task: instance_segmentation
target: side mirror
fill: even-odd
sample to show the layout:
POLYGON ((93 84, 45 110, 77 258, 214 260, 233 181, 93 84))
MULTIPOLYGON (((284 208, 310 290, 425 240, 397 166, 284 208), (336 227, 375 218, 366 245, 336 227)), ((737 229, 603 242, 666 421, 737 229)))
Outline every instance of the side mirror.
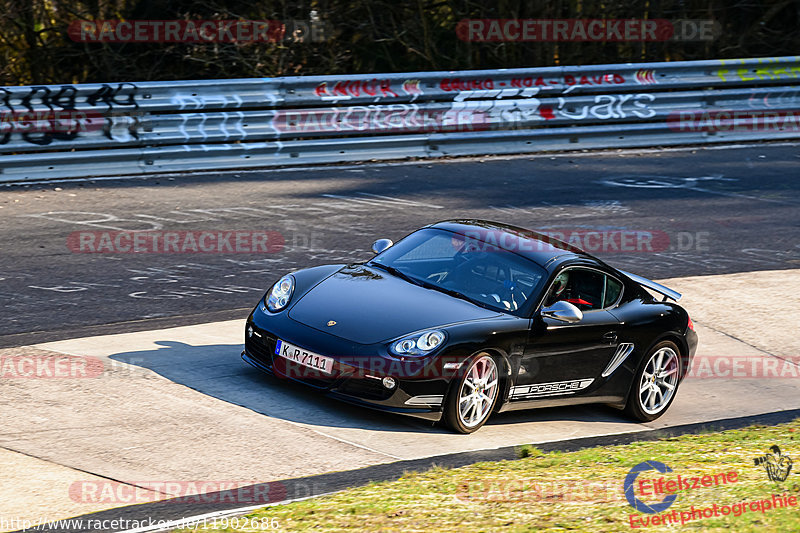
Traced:
POLYGON ((390 247, 394 244, 392 240, 383 238, 385 239, 379 239, 375 241, 372 245, 372 249, 373 253, 378 254, 384 251, 390 247))
POLYGON ((583 317, 582 311, 574 305, 565 301, 559 301, 541 310, 541 316, 568 323, 575 323, 580 321, 583 317))

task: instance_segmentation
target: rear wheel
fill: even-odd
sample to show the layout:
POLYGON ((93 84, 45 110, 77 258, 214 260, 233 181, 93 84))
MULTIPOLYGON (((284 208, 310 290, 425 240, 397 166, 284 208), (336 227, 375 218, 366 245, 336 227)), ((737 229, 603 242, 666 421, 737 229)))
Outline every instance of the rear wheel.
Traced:
POLYGON ((674 399, 677 391, 680 371, 680 359, 678 347, 672 341, 663 341, 652 348, 645 358, 643 364, 636 374, 625 408, 625 412, 634 419, 641 421, 651 421, 661 416, 668 408, 674 399))
POLYGON ((498 366, 493 357, 486 353, 480 353, 464 365, 465 370, 459 379, 453 382, 444 407, 444 420, 448 427, 459 433, 472 433, 481 427, 488 419, 497 400, 499 388, 499 373, 498 366))

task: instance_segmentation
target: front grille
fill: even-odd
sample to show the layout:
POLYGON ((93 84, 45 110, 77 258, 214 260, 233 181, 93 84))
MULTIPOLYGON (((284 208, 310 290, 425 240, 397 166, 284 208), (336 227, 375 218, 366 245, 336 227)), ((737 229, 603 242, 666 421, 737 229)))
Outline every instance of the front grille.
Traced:
POLYGON ((254 336, 246 338, 245 345, 247 352, 255 359, 271 369, 273 365, 273 354, 275 349, 276 341, 274 338, 267 336, 260 338, 254 335, 254 336))
POLYGON ((380 380, 365 378, 352 378, 343 383, 337 390, 337 392, 361 398, 375 400, 386 400, 391 396, 392 390, 385 388, 380 380))
POLYGON ((305 367, 295 363, 290 363, 287 367, 287 360, 274 354, 277 344, 277 338, 262 330, 256 330, 261 337, 254 333, 252 337, 245 336, 245 347, 251 357, 271 370, 278 378, 289 378, 319 389, 329 389, 342 376, 357 370, 353 367, 335 360, 332 375, 326 375, 317 370, 305 367))

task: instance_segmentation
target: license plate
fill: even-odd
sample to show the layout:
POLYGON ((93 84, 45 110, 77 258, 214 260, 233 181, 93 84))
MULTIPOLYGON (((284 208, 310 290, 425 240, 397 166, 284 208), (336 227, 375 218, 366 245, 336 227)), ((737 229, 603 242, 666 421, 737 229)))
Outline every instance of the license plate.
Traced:
POLYGON ((317 370, 327 374, 332 374, 334 359, 314 353, 284 341, 278 340, 276 346, 275 354, 306 367, 317 370))

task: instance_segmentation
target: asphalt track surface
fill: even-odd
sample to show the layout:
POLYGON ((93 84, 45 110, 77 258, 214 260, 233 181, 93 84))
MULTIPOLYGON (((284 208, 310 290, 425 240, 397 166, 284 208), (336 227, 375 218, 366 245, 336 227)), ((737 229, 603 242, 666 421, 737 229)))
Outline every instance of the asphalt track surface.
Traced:
POLYGON ((305 266, 366 260, 372 242, 379 237, 398 239, 422 225, 449 218, 482 218, 568 234, 578 231, 654 232, 653 250, 614 250, 613 237, 596 254, 615 265, 653 279, 799 267, 800 259, 800 183, 797 170, 800 153, 796 145, 783 143, 706 149, 620 151, 393 164, 198 174, 184 176, 15 186, 0 188, 0 302, 4 310, 0 328, 0 346, 14 346, 74 337, 245 317, 265 290, 282 274, 305 266), (273 253, 75 253, 66 244, 73 233, 122 230, 187 231, 263 230, 279 232, 284 245, 273 253))

